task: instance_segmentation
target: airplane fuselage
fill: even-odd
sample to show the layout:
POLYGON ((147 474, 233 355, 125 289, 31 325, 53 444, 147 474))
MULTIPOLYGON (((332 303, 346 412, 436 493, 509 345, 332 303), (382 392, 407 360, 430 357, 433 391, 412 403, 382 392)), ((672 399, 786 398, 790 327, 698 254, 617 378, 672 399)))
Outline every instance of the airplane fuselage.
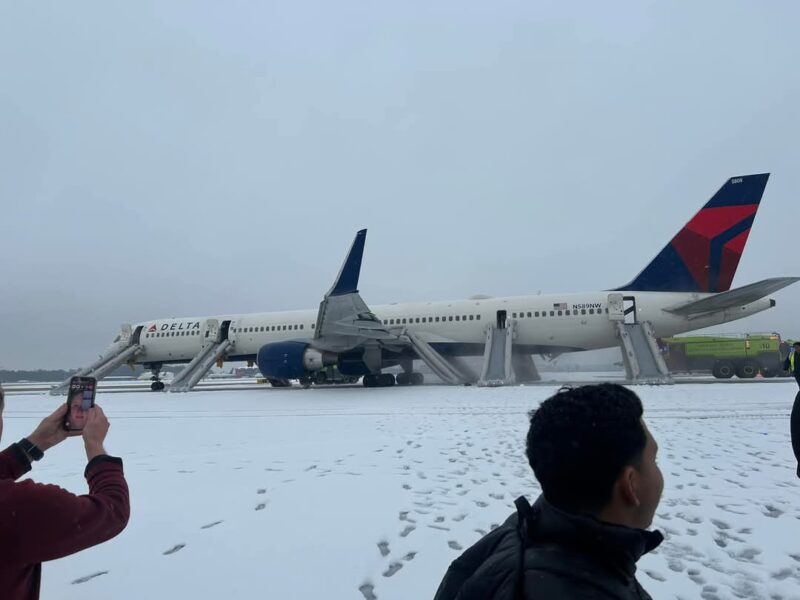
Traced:
MULTIPOLYGON (((592 292, 381 305, 372 307, 372 312, 391 330, 416 332, 447 356, 476 356, 483 352, 487 327, 498 324, 498 312, 505 311, 506 322, 515 322, 514 350, 530 354, 553 354, 616 347, 618 343, 614 315, 609 313, 609 292, 592 292)), ((204 323, 209 319, 230 323, 226 338, 234 342, 234 349, 226 360, 254 360, 260 348, 266 344, 294 340, 311 342, 314 338, 317 310, 238 314, 180 318, 142 322, 139 342, 145 349, 136 362, 147 364, 189 362, 202 347, 204 323)), ((664 337, 728 322, 763 311, 775 304, 767 298, 739 307, 691 319, 668 312, 663 309, 710 296, 706 294, 662 292, 636 292, 624 295, 630 304, 632 298, 636 321, 650 321, 657 335, 664 337)))

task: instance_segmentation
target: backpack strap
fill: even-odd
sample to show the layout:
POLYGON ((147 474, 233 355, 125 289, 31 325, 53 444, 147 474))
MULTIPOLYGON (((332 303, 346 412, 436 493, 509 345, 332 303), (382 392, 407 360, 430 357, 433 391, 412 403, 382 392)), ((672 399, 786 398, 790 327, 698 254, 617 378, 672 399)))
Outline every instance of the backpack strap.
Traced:
POLYGON ((525 600, 525 579, 524 568, 525 552, 528 545, 529 529, 532 509, 528 501, 524 496, 521 496, 514 501, 517 512, 518 521, 516 529, 519 543, 519 547, 514 596, 515 600, 525 600))

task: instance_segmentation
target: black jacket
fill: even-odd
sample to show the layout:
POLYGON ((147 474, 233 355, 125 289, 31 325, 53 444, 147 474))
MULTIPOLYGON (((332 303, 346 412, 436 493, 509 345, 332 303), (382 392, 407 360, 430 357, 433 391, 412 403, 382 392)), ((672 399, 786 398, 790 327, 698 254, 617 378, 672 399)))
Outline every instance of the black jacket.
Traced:
POLYGON ((518 514, 510 516, 506 523, 480 540, 453 562, 440 585, 434 600, 506 600, 623 599, 651 600, 635 578, 636 563, 641 556, 657 547, 663 539, 662 533, 635 529, 603 523, 593 518, 564 512, 551 505, 542 495, 531 508, 517 500, 518 514))

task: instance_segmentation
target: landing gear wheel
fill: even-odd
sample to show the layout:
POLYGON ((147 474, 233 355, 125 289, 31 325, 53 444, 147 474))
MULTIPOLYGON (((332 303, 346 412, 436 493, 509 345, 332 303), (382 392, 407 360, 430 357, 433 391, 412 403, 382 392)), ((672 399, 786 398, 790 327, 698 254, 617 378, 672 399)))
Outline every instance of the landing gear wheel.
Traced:
POLYGON ((151 384, 151 390, 154 391, 163 391, 165 387, 164 383, 160 381, 153 381, 151 384))
POLYGON ((369 374, 364 376, 362 382, 364 387, 389 387, 394 386, 396 381, 394 376, 391 374, 369 374))
POLYGON ((395 376, 391 374, 380 374, 377 376, 379 383, 379 387, 391 387, 395 385, 396 381, 395 376))
POLYGON ((304 389, 308 389, 312 385, 312 381, 311 377, 304 377, 299 379, 300 384, 304 389))
POLYGON ((760 369, 760 365, 755 361, 749 360, 745 360, 738 364, 736 370, 736 374, 739 378, 744 379, 749 379, 754 378, 760 369))
POLYGON ((715 378, 722 379, 729 379, 733 377, 735 370, 733 363, 725 360, 720 360, 722 361, 718 361, 713 365, 712 372, 715 378))
POLYGON ((396 385, 402 386, 411 385, 412 381, 412 373, 401 372, 396 377, 396 385))
POLYGON ((410 374, 411 380, 411 385, 422 385, 424 382, 424 375, 421 373, 415 372, 410 374))

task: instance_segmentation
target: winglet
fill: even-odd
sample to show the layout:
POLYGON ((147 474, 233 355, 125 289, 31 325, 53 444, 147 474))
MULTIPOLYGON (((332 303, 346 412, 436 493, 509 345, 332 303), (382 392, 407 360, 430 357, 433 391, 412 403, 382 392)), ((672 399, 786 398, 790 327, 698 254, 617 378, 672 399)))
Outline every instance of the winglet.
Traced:
POLYGON ((334 284, 328 293, 328 296, 335 296, 349 294, 358 292, 358 285, 363 254, 367 232, 366 228, 358 231, 348 254, 341 268, 334 284))

